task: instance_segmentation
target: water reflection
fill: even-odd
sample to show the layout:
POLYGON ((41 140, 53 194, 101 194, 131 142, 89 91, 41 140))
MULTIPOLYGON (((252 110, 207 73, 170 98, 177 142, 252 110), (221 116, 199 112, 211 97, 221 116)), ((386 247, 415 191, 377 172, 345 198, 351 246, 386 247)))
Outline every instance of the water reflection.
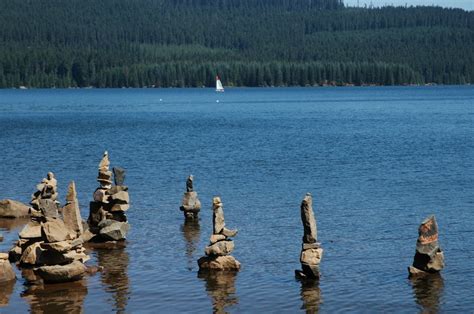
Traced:
POLYGON ((129 280, 127 272, 129 261, 129 256, 125 249, 116 249, 112 250, 96 249, 98 264, 105 268, 100 273, 102 283, 107 287, 106 292, 112 293, 115 305, 114 309, 118 312, 125 312, 130 294, 129 280))
POLYGON ((212 300, 213 306, 213 313, 227 313, 226 308, 238 304, 238 298, 236 294, 235 281, 237 276, 237 272, 221 271, 215 272, 208 272, 198 273, 198 278, 205 280, 206 284, 206 290, 212 300))
POLYGON ((27 224, 30 220, 31 219, 27 217, 25 218, 20 218, 12 219, 4 218, 0 218, 0 229, 5 229, 9 231, 10 231, 21 228, 22 227, 27 224))
POLYGON ((30 305, 30 313, 83 313, 83 302, 88 292, 87 287, 87 283, 85 279, 84 280, 68 283, 61 283, 42 285, 36 285, 30 286, 21 295, 30 305))
POLYGON ((319 307, 322 302, 321 295, 321 291, 319 285, 319 280, 313 280, 307 279, 305 280, 300 280, 301 284, 301 288, 300 292, 303 303, 301 309, 305 310, 307 314, 308 313, 319 313, 319 307))
POLYGON ((10 296, 12 295, 16 281, 17 280, 12 280, 12 281, 0 283, 0 307, 6 306, 9 304, 10 296))
POLYGON ((439 311, 440 300, 442 296, 444 288, 444 280, 440 274, 432 274, 418 278, 414 278, 410 279, 412 285, 413 291, 416 301, 419 305, 423 307, 423 312, 431 313, 434 312, 434 313, 439 311))
POLYGON ((200 225, 198 219, 186 219, 184 223, 181 227, 181 231, 186 242, 186 253, 188 268, 188 270, 192 270, 196 263, 195 259, 194 259, 193 255, 196 250, 200 237, 200 225))

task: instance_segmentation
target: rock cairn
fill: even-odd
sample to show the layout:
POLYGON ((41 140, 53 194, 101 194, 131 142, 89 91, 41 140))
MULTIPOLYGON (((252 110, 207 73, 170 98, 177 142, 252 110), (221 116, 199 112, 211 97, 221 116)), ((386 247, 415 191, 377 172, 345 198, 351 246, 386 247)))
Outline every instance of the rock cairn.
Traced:
POLYGON ((125 170, 118 167, 113 168, 113 174, 109 169, 110 161, 106 150, 99 165, 98 178, 97 180, 100 185, 95 191, 93 195, 93 200, 90 204, 90 213, 88 219, 89 230, 95 235, 92 241, 95 242, 120 241, 125 239, 130 226, 127 221, 126 211, 129 209, 129 198, 128 187, 124 185, 125 175, 125 170), (112 176, 114 177, 115 185, 112 185, 112 176))
POLYGON ((191 175, 187 178, 186 185, 186 191, 183 196, 182 203, 180 210, 184 212, 185 218, 190 219, 196 219, 201 208, 201 203, 198 198, 197 192, 193 190, 193 175, 191 175))
POLYGON ((409 275, 410 277, 423 275, 437 273, 444 268, 444 255, 439 245, 438 238, 438 227, 434 214, 424 220, 421 224, 418 230, 419 235, 416 246, 416 252, 412 266, 408 267, 409 275))
POLYGON ((44 216, 45 217, 58 217, 59 202, 57 200, 58 196, 57 189, 57 180, 52 172, 48 172, 47 177, 45 178, 36 186, 37 190, 33 195, 32 193, 32 199, 30 203, 32 207, 30 210, 33 217, 37 217, 39 219, 44 216))
POLYGON ((312 197, 310 193, 307 193, 301 204, 301 217, 304 229, 304 234, 302 240, 302 248, 300 257, 300 261, 302 266, 302 270, 295 270, 295 275, 300 278, 319 279, 319 265, 322 258, 323 250, 317 240, 317 230, 316 221, 312 206, 312 197))
POLYGON ((214 197, 212 206, 213 214, 213 233, 210 238, 210 244, 205 249, 205 256, 199 259, 198 263, 200 270, 229 270, 238 271, 240 268, 240 264, 234 257, 229 255, 234 249, 234 244, 230 237, 236 236, 238 230, 231 230, 226 228, 224 218, 223 205, 219 197, 214 197))
MULTIPOLYGON (((63 210, 64 220, 59 215, 55 199, 50 198, 48 193, 46 199, 39 197, 36 202, 32 202, 37 209, 30 221, 19 234, 19 239, 9 253, 9 259, 13 262, 18 262, 23 269, 22 274, 29 274, 25 280, 34 282, 40 280, 47 282, 63 282, 79 280, 86 272, 85 262, 89 260, 89 256, 85 254, 82 237, 83 229, 74 182, 70 183, 66 199, 67 203, 63 210)), ((45 186, 50 183, 45 182, 45 186)))

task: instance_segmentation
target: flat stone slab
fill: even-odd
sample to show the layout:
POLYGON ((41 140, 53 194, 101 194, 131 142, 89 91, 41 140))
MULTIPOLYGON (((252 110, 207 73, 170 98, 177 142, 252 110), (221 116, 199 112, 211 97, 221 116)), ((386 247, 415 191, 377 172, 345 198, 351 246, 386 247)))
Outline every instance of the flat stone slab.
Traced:
POLYGON ((80 280, 86 272, 86 266, 82 263, 78 261, 75 261, 69 264, 63 265, 43 266, 35 269, 35 274, 42 278, 44 282, 48 283, 67 282, 80 280))
POLYGON ((20 239, 31 239, 40 238, 42 237, 41 228, 41 224, 36 222, 30 221, 22 230, 19 234, 20 239))
POLYGON ((198 265, 201 271, 212 271, 216 270, 219 271, 223 270, 236 271, 240 270, 241 264, 232 256, 203 256, 198 261, 198 265))

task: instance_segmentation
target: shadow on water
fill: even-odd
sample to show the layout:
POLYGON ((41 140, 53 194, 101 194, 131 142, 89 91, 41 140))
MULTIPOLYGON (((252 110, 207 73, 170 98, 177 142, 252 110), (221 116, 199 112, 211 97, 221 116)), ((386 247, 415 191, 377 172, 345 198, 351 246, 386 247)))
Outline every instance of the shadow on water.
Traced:
POLYGON ((13 280, 8 282, 2 283, 0 283, 0 308, 8 305, 9 304, 10 296, 12 295, 16 281, 17 280, 13 280))
POLYGON ((227 313, 227 308, 232 306, 238 304, 238 297, 236 293, 235 282, 237 276, 237 272, 227 271, 218 271, 214 272, 198 272, 198 278, 203 279, 206 283, 206 290, 208 294, 212 300, 213 306, 213 313, 227 313))
POLYGON ((301 284, 301 288, 300 292, 303 303, 301 309, 306 311, 306 313, 319 313, 319 307, 322 302, 321 295, 321 290, 319 286, 319 280, 306 280, 298 280, 301 284))
POLYGON ((105 268, 100 273, 101 282, 106 286, 106 292, 111 293, 115 303, 113 309, 119 313, 125 312, 130 294, 129 279, 128 274, 129 256, 125 249, 96 249, 98 265, 105 268))
POLYGON ((20 296, 29 303, 31 313, 84 313, 83 304, 84 300, 88 292, 86 279, 80 281, 69 283, 62 283, 42 285, 37 285, 29 286, 20 296))
POLYGON ((431 274, 426 276, 418 278, 414 278, 410 279, 412 286, 415 299, 416 303, 420 305, 425 313, 438 313, 440 306, 440 300, 442 296, 444 288, 444 280, 440 274, 431 274))
POLYGON ((196 264, 195 260, 193 257, 194 252, 195 252, 200 239, 200 225, 198 219, 186 219, 183 225, 181 225, 181 229, 184 238, 186 242, 186 254, 188 266, 188 270, 192 270, 194 265, 196 264))

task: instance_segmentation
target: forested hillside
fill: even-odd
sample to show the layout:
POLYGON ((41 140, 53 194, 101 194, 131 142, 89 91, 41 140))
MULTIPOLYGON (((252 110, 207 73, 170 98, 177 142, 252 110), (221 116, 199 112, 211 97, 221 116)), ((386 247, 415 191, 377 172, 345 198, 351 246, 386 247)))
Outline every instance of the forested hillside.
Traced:
POLYGON ((67 87, 71 86, 120 87, 156 86, 161 87, 212 86, 217 72, 226 86, 269 86, 371 84, 387 85, 436 83, 441 84, 462 84, 474 82, 474 12, 436 7, 409 7, 355 8, 345 7, 340 0, 42 0, 7 0, 0 4, 0 87, 67 87))

